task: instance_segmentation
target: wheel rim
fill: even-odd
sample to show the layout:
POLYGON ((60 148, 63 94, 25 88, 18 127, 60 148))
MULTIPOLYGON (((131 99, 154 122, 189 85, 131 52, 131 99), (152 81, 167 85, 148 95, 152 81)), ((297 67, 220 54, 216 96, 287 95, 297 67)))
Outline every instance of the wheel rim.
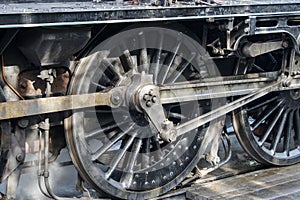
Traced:
MULTIPOLYGON (((66 136, 72 160, 83 178, 96 188, 116 197, 129 199, 138 198, 148 198, 162 194, 174 187, 194 168, 201 157, 198 153, 207 124, 180 137, 174 142, 166 142, 157 137, 157 133, 145 115, 130 105, 116 109, 97 107, 75 112, 66 120, 66 136)), ((153 81, 155 85, 193 80, 209 76, 206 66, 213 65, 209 61, 205 62, 201 61, 206 54, 197 42, 181 32, 157 27, 145 27, 127 30, 108 39, 96 47, 87 58, 83 59, 75 72, 75 76, 70 85, 70 93, 75 94, 106 91, 122 83, 130 82, 132 74, 138 73, 153 74, 153 81)), ((182 123, 194 117, 209 111, 211 102, 209 100, 163 105, 167 118, 175 124, 182 123)))
POLYGON ((248 105, 246 109, 234 114, 234 123, 238 137, 247 152, 260 162, 275 165, 289 165, 300 161, 300 125, 299 127, 300 119, 300 111, 299 90, 290 90, 292 91, 287 91, 272 93, 248 105))

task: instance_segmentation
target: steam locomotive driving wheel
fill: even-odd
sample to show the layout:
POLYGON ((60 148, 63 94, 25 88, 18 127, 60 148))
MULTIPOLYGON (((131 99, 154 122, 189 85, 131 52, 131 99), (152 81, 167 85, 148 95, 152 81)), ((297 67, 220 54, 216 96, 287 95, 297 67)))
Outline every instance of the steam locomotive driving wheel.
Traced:
MULTIPOLYGON (((299 89, 288 89, 290 90, 279 91, 270 93, 263 97, 248 104, 243 108, 233 113, 233 124, 239 140, 244 149, 255 159, 260 162, 265 164, 281 166, 294 164, 300 161, 300 93, 299 89)), ((260 72, 269 71, 280 71, 280 65, 269 65, 264 62, 261 65, 259 61, 256 65, 261 67, 253 67, 252 70, 257 70, 260 72)), ((262 56, 263 59, 268 58, 278 58, 277 64, 281 62, 281 54, 272 53, 262 56)), ((299 62, 296 60, 295 65, 299 62)))
POLYGON ((172 138, 172 132, 164 135, 157 129, 161 125, 162 130, 165 127, 176 126, 209 111, 211 107, 211 100, 170 103, 161 104, 159 96, 159 86, 166 84, 175 84, 180 82, 196 80, 211 75, 204 61, 205 52, 196 41, 184 33, 177 31, 159 27, 145 27, 130 29, 113 36, 95 47, 88 56, 82 59, 75 70, 75 75, 70 85, 70 94, 77 94, 99 92, 107 92, 114 88, 120 88, 119 92, 112 95, 111 102, 117 104, 117 108, 101 106, 75 111, 66 121, 66 137, 72 159, 81 176, 96 189, 117 197, 127 199, 145 199, 157 196, 173 188, 180 183, 195 166, 200 159, 199 150, 203 136, 209 123, 176 138, 172 138), (157 124, 155 120, 165 118, 163 124, 157 124))
POLYGON ((296 163, 300 161, 300 102, 299 89, 295 90, 272 93, 247 105, 247 108, 242 110, 234 115, 234 121, 238 137, 241 143, 248 153, 254 157, 254 158, 263 163, 275 165, 288 165, 296 163))

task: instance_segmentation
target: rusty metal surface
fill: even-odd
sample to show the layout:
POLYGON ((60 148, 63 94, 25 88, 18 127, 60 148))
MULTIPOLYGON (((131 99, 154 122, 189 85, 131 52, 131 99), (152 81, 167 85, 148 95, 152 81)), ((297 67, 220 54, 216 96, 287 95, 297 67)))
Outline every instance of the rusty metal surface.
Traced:
POLYGON ((91 107, 97 105, 110 105, 110 93, 92 93, 94 94, 73 95, 57 97, 41 98, 37 99, 25 100, 9 102, 5 102, 0 104, 0 118, 1 120, 9 118, 16 118, 28 116, 61 111, 84 108, 85 107, 91 107))

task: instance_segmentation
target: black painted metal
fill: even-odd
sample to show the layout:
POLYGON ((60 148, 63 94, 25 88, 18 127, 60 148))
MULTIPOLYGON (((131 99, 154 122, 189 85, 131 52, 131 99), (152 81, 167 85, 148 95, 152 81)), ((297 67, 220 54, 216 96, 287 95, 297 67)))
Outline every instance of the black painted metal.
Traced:
POLYGON ((225 3, 221 5, 208 6, 196 5, 192 2, 185 2, 179 1, 175 6, 163 7, 152 6, 149 4, 133 5, 128 2, 121 4, 117 4, 113 2, 96 3, 92 1, 82 1, 70 2, 66 1, 62 2, 54 1, 50 3, 38 1, 27 3, 6 3, 11 1, 0 2, 0 27, 45 26, 50 26, 72 24, 110 23, 119 22, 124 22, 132 20, 139 21, 172 20, 216 17, 263 15, 265 16, 290 15, 300 16, 300 3, 296 1, 288 1, 284 3, 278 3, 282 1, 264 1, 262 2, 240 1, 236 3, 225 3))

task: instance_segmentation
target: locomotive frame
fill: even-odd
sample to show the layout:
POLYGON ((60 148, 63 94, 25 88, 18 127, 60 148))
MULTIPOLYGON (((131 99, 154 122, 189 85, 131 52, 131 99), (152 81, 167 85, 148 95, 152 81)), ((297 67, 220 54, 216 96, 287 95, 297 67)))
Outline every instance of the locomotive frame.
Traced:
POLYGON ((0 5, 0 48, 2 75, 0 95, 1 151, 1 168, 2 181, 7 178, 6 199, 15 198, 19 178, 27 153, 37 151, 39 184, 44 180, 47 191, 42 191, 45 195, 55 199, 62 199, 54 194, 49 183, 49 163, 57 158, 61 150, 67 145, 73 162, 79 173, 79 185, 84 192, 83 182, 87 182, 96 189, 114 197, 128 199, 146 199, 160 195, 168 191, 184 180, 203 157, 216 169, 221 164, 218 149, 224 127, 232 122, 240 142, 246 151, 259 162, 282 166, 300 162, 300 89, 299 57, 300 29, 300 3, 293 1, 283 3, 279 1, 265 2, 234 1, 215 2, 200 1, 152 2, 52 1, 25 1, 4 1, 0 5))

